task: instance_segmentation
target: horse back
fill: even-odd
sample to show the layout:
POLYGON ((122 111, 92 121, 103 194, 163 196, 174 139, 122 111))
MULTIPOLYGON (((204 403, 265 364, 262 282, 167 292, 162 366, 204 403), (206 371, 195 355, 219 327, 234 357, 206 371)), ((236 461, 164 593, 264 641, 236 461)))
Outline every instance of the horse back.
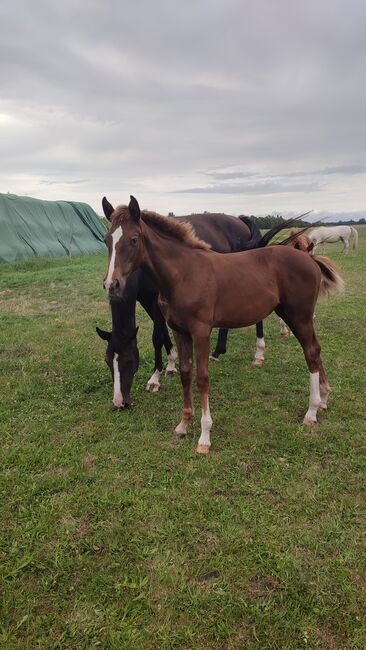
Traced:
POLYGON ((247 224, 242 221, 238 218, 229 215, 212 213, 203 213, 177 217, 179 220, 189 222, 193 227, 197 237, 211 244, 212 250, 221 253, 227 253, 240 251, 243 244, 247 242, 251 239, 252 235, 251 231, 247 224))

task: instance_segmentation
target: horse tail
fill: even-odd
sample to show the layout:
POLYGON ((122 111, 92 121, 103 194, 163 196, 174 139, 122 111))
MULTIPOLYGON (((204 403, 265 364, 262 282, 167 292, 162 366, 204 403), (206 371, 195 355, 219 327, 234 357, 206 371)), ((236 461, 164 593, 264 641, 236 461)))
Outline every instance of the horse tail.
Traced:
POLYGON ((357 229, 351 226, 350 226, 353 237, 353 243, 352 247, 354 251, 357 247, 358 241, 358 233, 357 229))
POLYGON ((281 230, 289 228, 295 225, 297 221, 310 213, 311 211, 303 214, 296 217, 285 220, 278 223, 256 241, 251 240, 247 242, 242 246, 241 251, 249 250, 253 249, 260 248, 267 246, 274 236, 278 234, 281 230))
POLYGON ((256 222, 251 218, 247 216, 242 215, 238 218, 249 228, 250 234, 250 240, 248 241, 254 242, 252 243, 259 241, 261 239, 262 235, 258 226, 256 222))
POLYGON ((344 282, 335 263, 327 257, 318 255, 314 255, 312 258, 318 266, 321 272, 321 282, 319 292, 319 296, 324 296, 328 297, 343 293, 344 289, 344 282))

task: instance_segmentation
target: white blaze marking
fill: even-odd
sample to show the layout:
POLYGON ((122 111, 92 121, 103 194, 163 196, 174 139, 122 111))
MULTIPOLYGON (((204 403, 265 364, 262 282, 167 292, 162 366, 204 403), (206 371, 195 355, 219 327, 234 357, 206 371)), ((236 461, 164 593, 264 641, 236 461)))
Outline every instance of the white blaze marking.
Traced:
POLYGON ((310 392, 309 407, 307 412, 305 418, 314 422, 316 422, 317 409, 318 409, 321 403, 320 389, 319 384, 319 371, 314 373, 310 373, 310 392))
POLYGON ((210 437, 210 432, 213 422, 210 413, 209 402, 207 398, 207 410, 205 411, 202 410, 201 425, 201 435, 198 442, 198 445, 211 446, 210 437))
POLYGON ((118 353, 114 353, 113 364, 114 387, 113 404, 120 409, 123 405, 123 398, 121 390, 120 375, 118 363, 118 353))
POLYGON ((123 230, 120 225, 112 234, 112 252, 109 265, 107 276, 105 282, 105 288, 108 292, 112 282, 112 278, 114 270, 116 253, 116 246, 118 242, 121 238, 123 234, 123 230))

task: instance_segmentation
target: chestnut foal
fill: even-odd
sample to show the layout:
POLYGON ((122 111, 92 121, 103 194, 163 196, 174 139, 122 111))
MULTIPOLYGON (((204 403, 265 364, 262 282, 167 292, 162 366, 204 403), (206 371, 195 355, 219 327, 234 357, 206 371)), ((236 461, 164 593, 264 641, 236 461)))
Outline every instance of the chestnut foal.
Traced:
POLYGON ((149 273, 160 290, 160 305, 167 321, 174 332, 178 350, 184 398, 183 416, 175 431, 179 435, 186 435, 189 422, 194 414, 192 387, 193 349, 196 357, 197 384, 202 404, 201 433, 198 443, 197 453, 208 454, 211 445, 210 434, 212 423, 208 396, 209 386, 208 369, 210 334, 213 327, 235 328, 252 325, 265 318, 274 311, 285 321, 301 344, 310 373, 310 401, 303 423, 315 424, 318 407, 326 409, 329 386, 320 354, 320 347, 313 328, 313 312, 318 295, 330 294, 342 288, 343 282, 334 264, 325 257, 315 256, 284 246, 276 246, 239 253, 220 254, 211 251, 208 245, 197 238, 191 226, 154 213, 140 210, 137 200, 132 195, 129 206, 119 206, 112 215, 112 227, 107 235, 112 238, 108 271, 112 281, 107 284, 110 295, 121 295, 129 277, 139 266, 149 273))

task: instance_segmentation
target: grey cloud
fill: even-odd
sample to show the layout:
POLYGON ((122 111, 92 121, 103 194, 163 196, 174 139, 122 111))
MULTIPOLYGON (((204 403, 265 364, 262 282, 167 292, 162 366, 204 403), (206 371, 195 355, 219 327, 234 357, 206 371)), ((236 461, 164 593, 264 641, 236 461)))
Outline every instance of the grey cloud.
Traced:
POLYGON ((365 171, 366 132, 364 125, 366 90, 363 80, 366 51, 364 32, 366 5, 360 0, 353 0, 351 7, 341 0, 295 4, 290 0, 277 3, 244 3, 240 0, 203 0, 181 3, 163 0, 131 2, 80 0, 41 0, 36 3, 17 0, 0 5, 0 18, 3 29, 0 47, 1 84, 0 131, 3 152, 0 161, 4 190, 39 193, 46 197, 69 185, 75 196, 99 208, 100 194, 111 192, 113 200, 123 200, 122 192, 138 189, 142 200, 162 210, 174 194, 177 203, 168 207, 176 212, 210 208, 209 201, 224 201, 219 208, 242 212, 238 194, 250 196, 249 211, 271 211, 275 206, 291 210, 307 194, 311 203, 321 201, 319 207, 362 208, 365 204, 362 175, 365 171))
POLYGON ((264 182, 251 183, 244 185, 239 185, 219 184, 200 187, 184 188, 186 189, 175 190, 171 193, 207 194, 261 194, 259 195, 268 194, 284 193, 293 192, 306 192, 310 191, 317 192, 321 190, 321 186, 316 183, 294 183, 292 184, 269 181, 264 182))

